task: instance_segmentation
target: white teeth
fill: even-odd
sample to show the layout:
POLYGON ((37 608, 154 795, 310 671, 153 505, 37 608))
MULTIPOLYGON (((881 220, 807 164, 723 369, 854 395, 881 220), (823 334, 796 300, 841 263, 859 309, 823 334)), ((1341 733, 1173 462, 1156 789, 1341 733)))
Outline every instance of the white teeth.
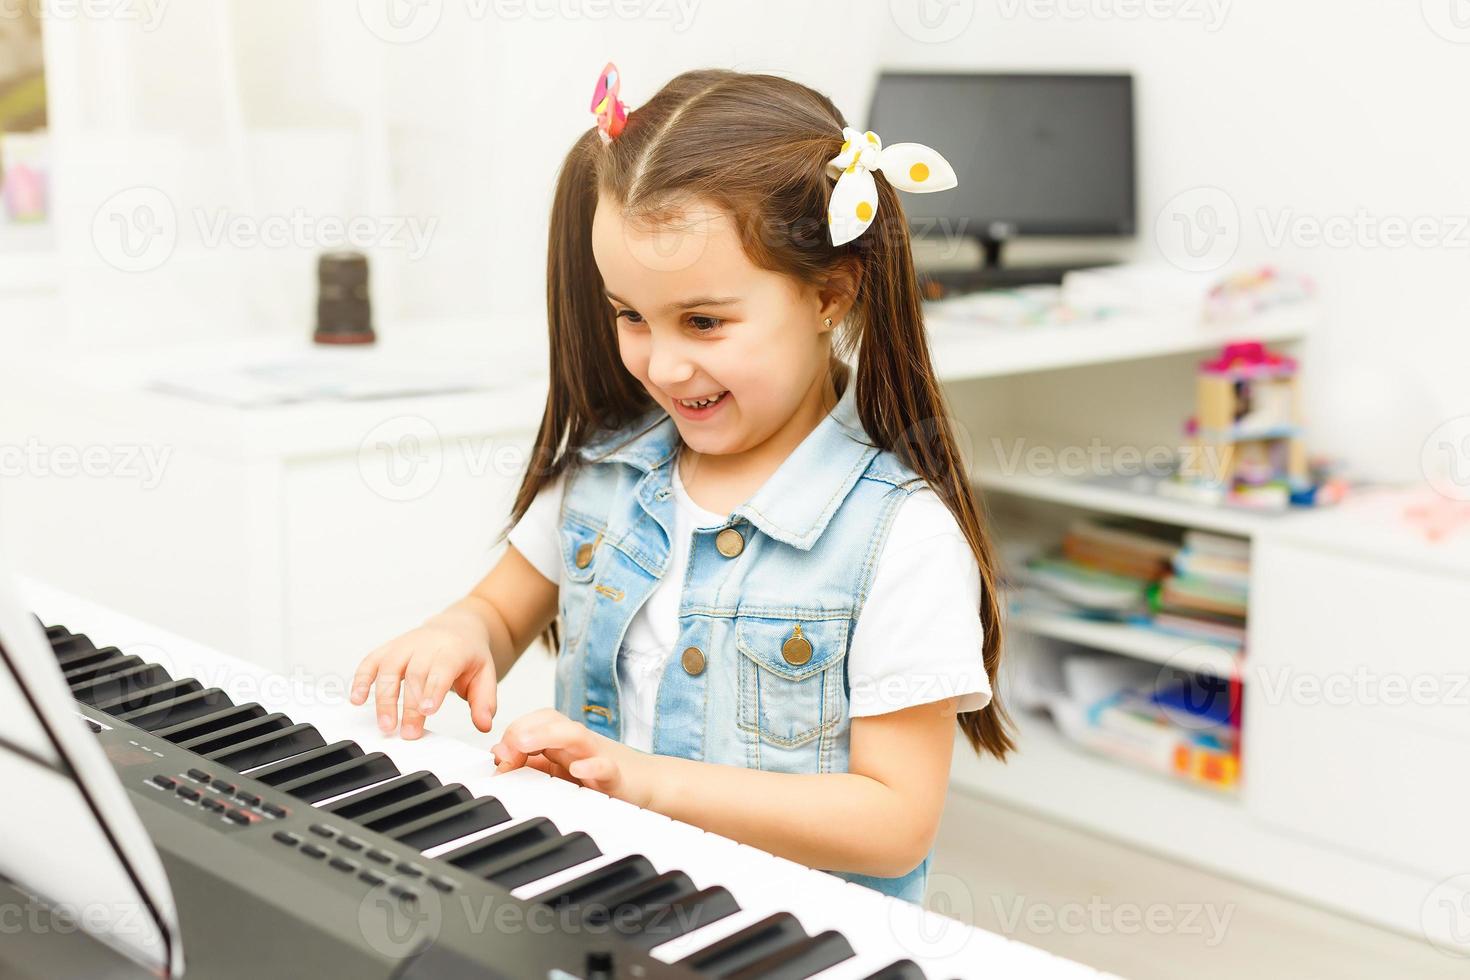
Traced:
POLYGON ((722 391, 720 394, 708 399, 692 400, 686 400, 680 399, 679 402, 687 407, 696 408, 704 407, 717 401, 726 393, 722 391))

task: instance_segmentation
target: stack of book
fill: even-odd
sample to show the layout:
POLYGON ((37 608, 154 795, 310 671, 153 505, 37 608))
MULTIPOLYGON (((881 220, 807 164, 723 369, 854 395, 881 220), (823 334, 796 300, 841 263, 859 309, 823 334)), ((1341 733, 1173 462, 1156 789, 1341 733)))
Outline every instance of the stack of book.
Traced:
POLYGON ((1150 592, 1150 607, 1153 613, 1152 622, 1156 628, 1186 636, 1241 645, 1245 638, 1249 576, 1249 543, 1244 540, 1193 530, 1185 532, 1183 547, 1172 558, 1172 569, 1150 592))
POLYGON ((1239 651, 1244 645, 1249 579, 1249 544, 1245 540, 1194 530, 1185 531, 1182 544, 1148 525, 1080 520, 1070 526, 1060 548, 1026 562, 1024 582, 1029 587, 1015 604, 1018 610, 1063 613, 1087 619, 1123 622, 1239 651))
POLYGON ((1170 575, 1179 545, 1140 526, 1080 520, 1070 526, 1059 553, 1033 559, 1027 566, 1027 583, 1073 612, 1087 617, 1131 620, 1148 617, 1150 592, 1170 575))

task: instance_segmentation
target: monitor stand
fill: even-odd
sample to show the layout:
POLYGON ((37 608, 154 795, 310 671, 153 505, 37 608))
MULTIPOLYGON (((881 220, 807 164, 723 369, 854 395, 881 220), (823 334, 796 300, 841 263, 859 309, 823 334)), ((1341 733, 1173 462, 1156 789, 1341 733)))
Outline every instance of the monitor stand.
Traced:
POLYGON ((1002 253, 1006 239, 978 236, 977 240, 982 250, 983 260, 979 268, 923 272, 920 276, 926 299, 939 299, 949 295, 988 290, 1006 290, 1035 285, 1059 285, 1067 272, 1080 269, 1093 268, 1114 264, 1110 262, 1076 262, 1065 265, 1045 265, 1005 266, 1002 261, 1002 253))

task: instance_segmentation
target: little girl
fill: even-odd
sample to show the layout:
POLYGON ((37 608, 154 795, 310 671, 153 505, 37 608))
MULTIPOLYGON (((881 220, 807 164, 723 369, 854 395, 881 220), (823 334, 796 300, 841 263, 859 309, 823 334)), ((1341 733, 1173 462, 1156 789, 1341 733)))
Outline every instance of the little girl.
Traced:
POLYGON ((415 738, 451 688, 468 702, 477 728, 491 731, 498 681, 540 634, 557 650, 555 707, 516 719, 493 748, 499 772, 527 765, 898 897, 920 902, 948 781, 956 720, 972 748, 1002 759, 1012 746, 994 688, 1001 639, 989 546, 929 359, 905 216, 895 190, 953 187, 953 172, 934 150, 849 131, 831 101, 808 87, 779 77, 714 70, 680 74, 642 107, 624 112, 611 65, 593 103, 601 122, 577 140, 558 178, 551 219, 548 270, 550 391, 532 462, 513 507, 508 547, 497 565, 466 598, 367 656, 353 678, 352 701, 361 705, 374 685, 380 727, 394 729, 403 684, 402 737, 415 738))

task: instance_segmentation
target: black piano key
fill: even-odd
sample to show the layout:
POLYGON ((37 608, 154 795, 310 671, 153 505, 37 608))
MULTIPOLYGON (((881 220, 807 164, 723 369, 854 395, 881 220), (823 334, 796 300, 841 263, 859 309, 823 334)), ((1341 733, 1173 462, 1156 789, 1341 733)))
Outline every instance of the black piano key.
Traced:
POLYGON ((554 908, 571 910, 580 917, 594 907, 606 910, 608 897, 627 892, 630 887, 650 881, 658 877, 658 873, 645 856, 635 853, 603 866, 549 891, 536 896, 531 900, 554 908))
POLYGON ((157 729, 154 734, 167 740, 178 743, 186 741, 264 716, 266 712, 263 706, 253 702, 248 704, 222 708, 209 713, 157 729))
POLYGON ((98 700, 92 704, 97 709, 114 715, 141 707, 172 699, 193 692, 202 690, 202 684, 197 680, 191 678, 177 681, 171 680, 149 687, 121 694, 109 700, 98 700))
POLYGON ((453 784, 447 787, 438 787, 420 795, 389 804, 357 817, 358 822, 369 829, 384 833, 473 799, 473 794, 461 784, 453 784))
POLYGON ((399 774, 399 770, 387 756, 380 752, 373 752, 318 772, 279 784, 277 789, 311 803, 337 796, 381 782, 399 774))
POLYGON ((102 655, 104 656, 119 652, 115 646, 99 650, 85 634, 76 634, 58 642, 53 642, 53 652, 57 659, 59 666, 64 670, 70 667, 80 666, 82 661, 102 655))
POLYGON ((502 803, 493 797, 482 797, 461 803, 390 830, 380 832, 420 851, 429 849, 509 821, 509 815, 502 803))
POLYGON ((251 777, 272 786, 277 786, 326 769, 340 763, 362 757, 364 753, 361 747, 351 740, 342 740, 328 745, 323 745, 265 765, 250 773, 251 777))
POLYGON ((225 750, 243 746, 246 742, 291 728, 293 723, 288 717, 278 712, 252 716, 240 721, 197 734, 182 733, 184 737, 170 739, 184 749, 207 757, 225 750))
POLYGON ((544 817, 533 817, 486 837, 469 843, 447 854, 439 855, 441 859, 472 874, 479 874, 482 867, 492 866, 508 856, 560 835, 559 831, 551 821, 544 817))
POLYGON ((730 892, 722 886, 715 886, 671 899, 664 898, 646 902, 641 899, 624 900, 619 903, 611 920, 615 929, 627 943, 645 951, 739 911, 740 907, 730 892))
POLYGON ((349 797, 323 805, 320 809, 346 819, 356 820, 364 815, 417 796, 437 788, 441 785, 438 778, 426 770, 419 770, 349 797))
POLYGON ((125 655, 120 652, 107 659, 64 671, 63 678, 69 687, 104 676, 142 665, 142 659, 134 655, 125 655))
POLYGON ((65 626, 58 625, 53 625, 44 627, 48 642, 53 642, 71 635, 65 626))
POLYGON ((890 964, 867 976, 863 980, 927 980, 926 975, 921 968, 910 959, 904 959, 890 964))
POLYGON ((508 889, 513 889, 600 856, 602 852, 593 839, 583 832, 575 831, 556 839, 545 841, 508 857, 480 872, 481 876, 508 889))
POLYGON ((208 688, 175 698, 122 713, 117 716, 119 721, 124 721, 146 730, 150 731, 233 706, 228 696, 219 688, 208 688))
POLYGON ((761 960, 808 938, 797 919, 789 913, 778 912, 688 955, 675 963, 712 978, 727 978, 761 960))
POLYGON ((851 958, 854 954, 852 947, 842 934, 834 930, 828 930, 769 955, 730 975, 730 980, 802 980, 851 958))
POLYGON ((156 664, 141 664, 116 673, 71 685, 72 696, 77 700, 100 707, 101 702, 112 701, 125 694, 137 691, 169 681, 169 677, 162 667, 156 664))
POLYGON ((281 728, 211 752, 200 752, 204 757, 239 772, 283 760, 301 753, 325 745, 325 740, 312 725, 297 723, 281 728))

